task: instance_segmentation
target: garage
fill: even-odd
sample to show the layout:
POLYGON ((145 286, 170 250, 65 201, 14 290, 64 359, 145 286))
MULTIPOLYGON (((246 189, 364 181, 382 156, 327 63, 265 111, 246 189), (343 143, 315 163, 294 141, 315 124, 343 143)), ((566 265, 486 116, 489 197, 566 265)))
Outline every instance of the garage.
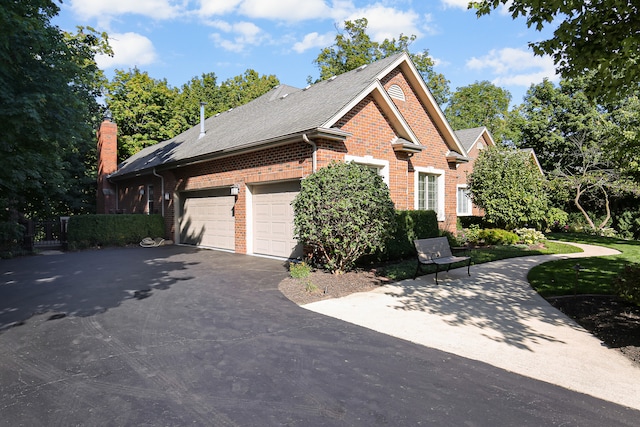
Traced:
POLYGON ((180 221, 180 243, 231 250, 235 250, 235 219, 234 214, 235 196, 229 195, 229 188, 216 190, 182 193, 181 200, 183 200, 180 221))
POLYGON ((252 188, 253 200, 253 228, 254 232, 253 243, 253 253, 289 258, 295 258, 302 255, 302 247, 294 237, 294 215, 291 203, 300 190, 300 181, 264 185, 257 185, 252 188))

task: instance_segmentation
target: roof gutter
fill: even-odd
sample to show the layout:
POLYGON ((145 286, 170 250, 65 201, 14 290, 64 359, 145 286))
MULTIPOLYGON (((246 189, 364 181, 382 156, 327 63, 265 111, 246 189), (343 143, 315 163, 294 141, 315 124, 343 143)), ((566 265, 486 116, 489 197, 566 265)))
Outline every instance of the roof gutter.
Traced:
MULTIPOLYGON (((343 141, 352 133, 333 128, 318 128, 306 131, 251 143, 227 149, 220 150, 216 152, 159 166, 157 166, 160 170, 164 170, 187 166, 244 153, 248 153, 295 142, 304 141, 303 135, 307 135, 307 138, 318 138, 336 141, 343 141)), ((107 178, 115 181, 145 175, 152 173, 150 169, 141 169, 120 175, 115 172, 107 178)), ((157 168, 153 166, 153 171, 157 168)))

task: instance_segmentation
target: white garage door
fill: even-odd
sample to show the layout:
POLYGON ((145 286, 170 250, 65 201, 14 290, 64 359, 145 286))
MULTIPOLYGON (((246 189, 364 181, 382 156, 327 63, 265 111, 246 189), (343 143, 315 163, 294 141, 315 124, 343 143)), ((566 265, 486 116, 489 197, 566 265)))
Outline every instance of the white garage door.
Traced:
POLYGON ((180 235, 181 243, 233 250, 235 249, 235 223, 234 212, 235 196, 229 196, 229 189, 204 192, 190 193, 183 193, 182 200, 184 200, 180 222, 180 235))
POLYGON ((302 248, 294 237, 294 228, 293 223, 294 215, 291 203, 300 190, 300 181, 256 186, 253 189, 254 241, 254 253, 290 258, 294 258, 302 255, 302 248))

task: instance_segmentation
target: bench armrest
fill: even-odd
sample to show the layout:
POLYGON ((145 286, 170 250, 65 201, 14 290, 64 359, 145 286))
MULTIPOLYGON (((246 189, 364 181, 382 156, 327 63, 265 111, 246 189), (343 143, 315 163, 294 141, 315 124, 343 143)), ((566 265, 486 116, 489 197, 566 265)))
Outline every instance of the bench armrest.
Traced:
POLYGON ((461 253, 469 254, 470 252, 470 248, 467 246, 461 246, 457 247, 451 247, 451 248, 452 253, 459 252, 457 253, 463 252, 461 253))

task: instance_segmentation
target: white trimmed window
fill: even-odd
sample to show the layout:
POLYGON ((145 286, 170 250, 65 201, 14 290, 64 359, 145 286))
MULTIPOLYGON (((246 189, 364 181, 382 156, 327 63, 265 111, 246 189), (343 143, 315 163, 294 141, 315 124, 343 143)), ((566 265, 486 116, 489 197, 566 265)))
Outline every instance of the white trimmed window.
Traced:
POLYGON ((425 168, 419 167, 415 167, 415 189, 414 187, 415 200, 414 208, 417 210, 432 210, 436 212, 438 221, 444 221, 445 217, 444 210, 444 171, 430 167, 425 168))
POLYGON ((466 185, 457 185, 457 216, 468 216, 472 214, 472 203, 470 195, 466 185))
POLYGON ((367 156, 361 157, 349 155, 345 155, 345 162, 354 162, 361 165, 366 166, 372 169, 381 176, 384 182, 389 186, 389 161, 384 160, 376 159, 371 156, 367 156))

